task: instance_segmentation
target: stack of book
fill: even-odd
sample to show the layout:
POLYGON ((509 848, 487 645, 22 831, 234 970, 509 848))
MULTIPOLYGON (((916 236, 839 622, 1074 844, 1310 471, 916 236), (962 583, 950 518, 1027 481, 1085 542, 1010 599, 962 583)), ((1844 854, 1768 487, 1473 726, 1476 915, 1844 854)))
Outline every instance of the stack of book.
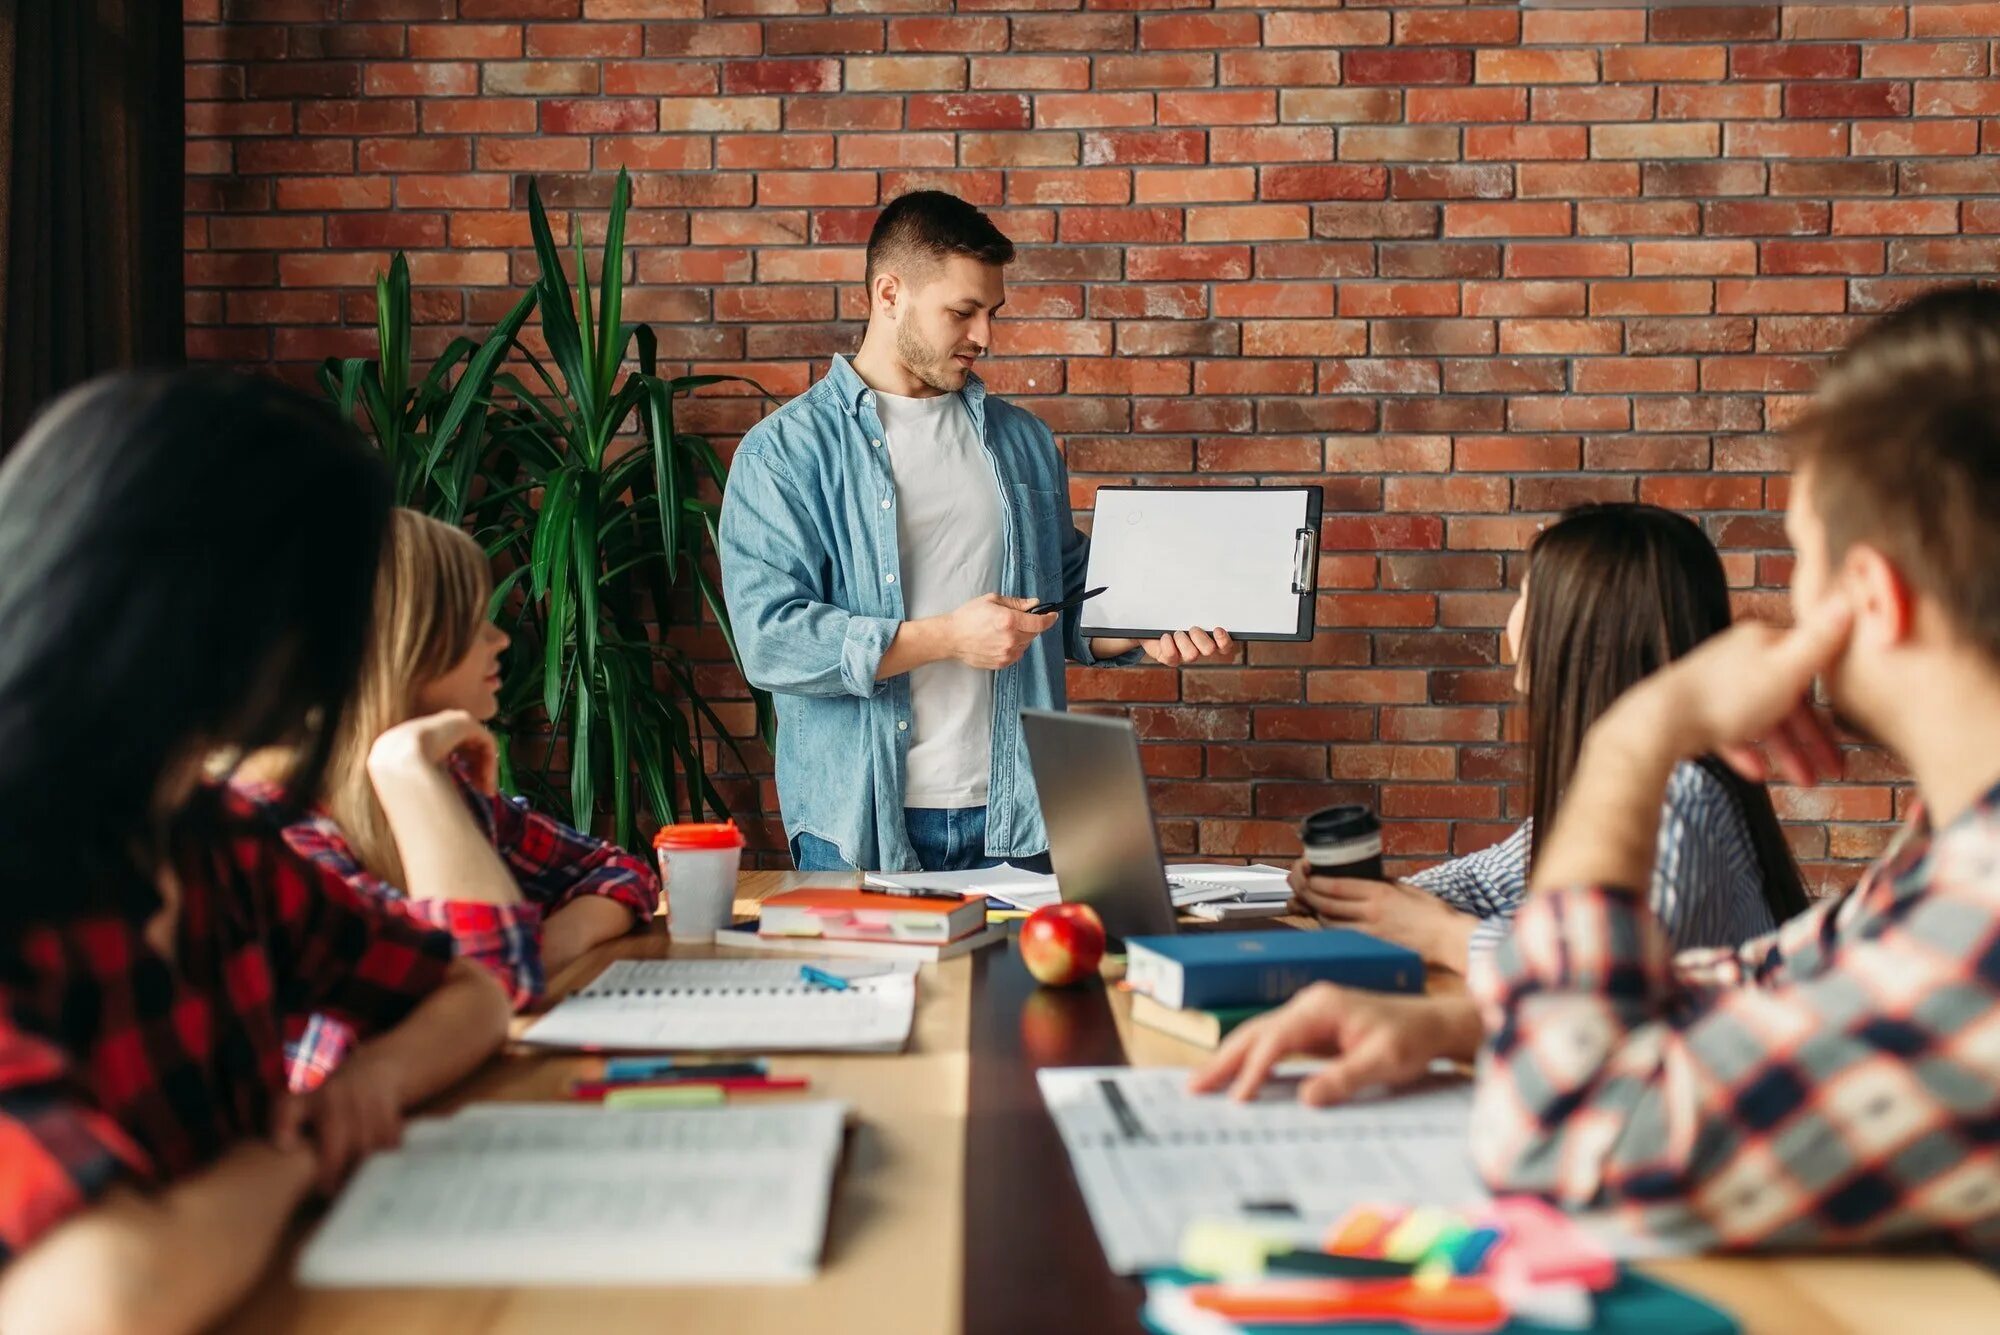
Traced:
POLYGON ((1424 990, 1424 970, 1420 956, 1402 947, 1348 929, 1327 929, 1316 931, 1269 931, 1129 937, 1126 982, 1133 993, 1132 1016, 1135 1023, 1170 1034, 1198 1046, 1214 1048, 1239 1024, 1280 1004, 1311 983, 1323 981, 1369 990, 1412 993, 1424 990))
POLYGON ((985 896, 897 894, 879 890, 830 887, 808 887, 781 893, 761 902, 761 919, 716 933, 716 944, 765 951, 927 961, 945 960, 1006 938, 1006 923, 988 924, 985 896))

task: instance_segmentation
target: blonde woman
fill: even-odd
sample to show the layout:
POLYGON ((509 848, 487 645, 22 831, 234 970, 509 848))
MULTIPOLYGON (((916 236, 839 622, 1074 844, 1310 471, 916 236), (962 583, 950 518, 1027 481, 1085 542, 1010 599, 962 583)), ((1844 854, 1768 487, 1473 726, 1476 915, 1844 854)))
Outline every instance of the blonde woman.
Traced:
MULTIPOLYGON (((495 793, 496 748, 484 724, 498 711, 499 657, 510 641, 486 616, 493 583, 484 553, 464 531, 408 509, 394 510, 376 586, 374 623, 364 654, 359 687, 334 742, 320 808, 284 828, 289 845, 371 901, 399 901, 408 914, 451 933, 460 953, 497 973, 518 1008, 540 994, 548 973, 652 917, 658 902, 657 878, 644 860, 495 793)), ((316 1014, 288 1047, 289 1072, 294 1088, 311 1089, 339 1064, 353 1040, 343 1024, 316 1014)), ((276 789, 254 781, 245 787, 255 799, 274 797, 276 789)), ((270 778, 274 766, 260 762, 251 772, 270 778)))

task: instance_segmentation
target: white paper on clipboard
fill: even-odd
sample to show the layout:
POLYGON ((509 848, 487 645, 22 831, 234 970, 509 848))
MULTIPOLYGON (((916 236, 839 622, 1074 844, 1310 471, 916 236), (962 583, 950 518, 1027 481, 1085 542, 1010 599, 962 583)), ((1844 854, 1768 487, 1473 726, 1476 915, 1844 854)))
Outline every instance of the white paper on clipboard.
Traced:
POLYGON ((1098 491, 1085 587, 1105 586, 1108 591, 1085 605, 1083 633, 1128 632, 1153 635, 1191 627, 1227 629, 1233 635, 1298 637, 1302 596, 1310 598, 1316 581, 1317 534, 1308 539, 1304 594, 1297 584, 1301 550, 1300 529, 1316 527, 1311 489, 1106 488, 1098 491))

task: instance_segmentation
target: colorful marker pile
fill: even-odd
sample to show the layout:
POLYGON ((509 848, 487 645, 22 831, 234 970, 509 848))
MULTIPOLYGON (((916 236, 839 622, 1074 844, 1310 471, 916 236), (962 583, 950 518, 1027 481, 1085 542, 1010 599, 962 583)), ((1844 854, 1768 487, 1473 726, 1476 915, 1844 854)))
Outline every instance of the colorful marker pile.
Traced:
POLYGON ((1655 1321, 1679 1321, 1681 1330, 1732 1331, 1736 1326, 1725 1314, 1654 1281, 1623 1273, 1610 1251, 1561 1212, 1532 1198, 1508 1198, 1471 1210, 1377 1206, 1355 1208, 1325 1228, 1307 1227, 1292 1219, 1243 1218, 1196 1223, 1183 1235, 1180 1270, 1150 1276, 1145 1316, 1150 1327, 1167 1335, 1232 1335, 1236 1332, 1379 1329, 1474 1335, 1490 1332, 1677 1329, 1655 1321))

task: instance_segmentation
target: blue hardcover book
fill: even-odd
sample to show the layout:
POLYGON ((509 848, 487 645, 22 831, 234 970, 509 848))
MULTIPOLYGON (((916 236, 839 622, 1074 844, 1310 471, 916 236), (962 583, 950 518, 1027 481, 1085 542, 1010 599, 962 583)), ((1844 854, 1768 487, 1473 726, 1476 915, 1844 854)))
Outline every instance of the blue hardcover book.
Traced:
POLYGON ((1320 981, 1375 991, 1414 993, 1423 990, 1425 974, 1420 956, 1405 948, 1352 930, 1328 929, 1316 931, 1273 931, 1128 937, 1127 981, 1131 989, 1176 1010, 1280 1004, 1305 986, 1320 981))

